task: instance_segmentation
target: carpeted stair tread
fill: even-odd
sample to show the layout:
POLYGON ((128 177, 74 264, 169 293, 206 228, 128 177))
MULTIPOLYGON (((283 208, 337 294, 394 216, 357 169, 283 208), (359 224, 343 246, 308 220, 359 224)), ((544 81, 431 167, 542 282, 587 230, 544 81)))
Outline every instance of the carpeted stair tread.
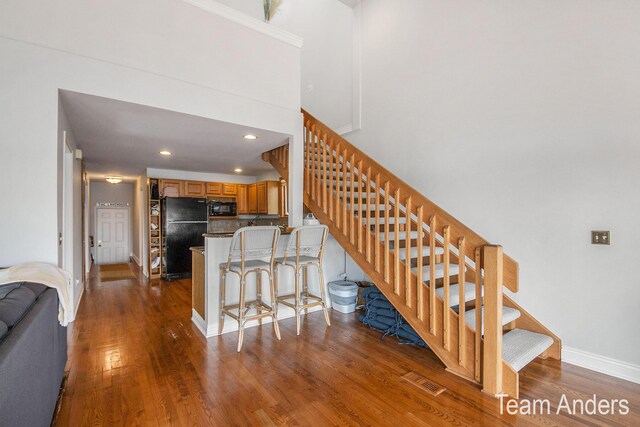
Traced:
POLYGON ((519 371, 537 357, 541 354, 553 344, 553 339, 549 336, 521 329, 515 329, 503 335, 502 352, 502 357, 514 370, 519 371))
MULTIPOLYGON (((505 325, 516 319, 520 317, 520 311, 514 308, 508 307, 503 306, 502 315, 502 324, 505 325)), ((476 309, 472 309, 465 312, 465 321, 470 328, 474 331, 476 330, 476 309)), ((481 330, 484 335, 484 307, 481 308, 482 329, 481 330)))
MULTIPOLYGON (((418 247, 411 247, 410 252, 410 259, 418 259, 418 247)), ((422 246, 422 253, 423 257, 430 256, 430 246, 422 246)), ((399 253, 399 257, 402 261, 406 260, 406 248, 401 248, 399 253)), ((444 253, 444 249, 441 247, 435 247, 435 255, 440 255, 444 253)))
MULTIPOLYGON (((407 231, 400 231, 398 234, 399 240, 406 240, 407 235, 407 231)), ((410 235, 410 239, 414 239, 418 238, 419 234, 417 231, 411 231, 410 235)), ((395 240, 395 232, 390 230, 389 233, 389 241, 392 242, 395 240)), ((384 241, 385 237, 385 233, 383 232, 379 232, 381 241, 384 241)), ((422 234, 423 238, 424 236, 424 231, 422 234)))
MULTIPOLYGON (((450 285, 450 290, 449 307, 459 306, 459 284, 450 285)), ((466 282, 464 291, 465 301, 466 302, 474 300, 476 298, 475 291, 475 283, 466 282)), ((436 295, 443 299, 444 299, 444 288, 442 287, 435 290, 436 295)), ((481 287, 481 294, 483 294, 483 287, 481 287)))
MULTIPOLYGON (((407 223, 406 222, 406 217, 400 217, 398 223, 403 224, 407 223)), ((385 224, 385 219, 386 218, 383 217, 379 218, 378 224, 385 224)), ((389 224, 395 224, 395 217, 390 217, 389 220, 389 224)), ((376 224, 375 218, 373 216, 371 219, 371 224, 374 225, 376 224)), ((361 219, 366 223, 366 218, 361 219)))
MULTIPOLYGON (((435 278, 439 279, 444 277, 444 264, 440 263, 435 265, 435 278)), ((424 265, 423 268, 423 281, 427 283, 430 279, 430 269, 431 269, 430 265, 424 265)), ((459 274, 459 264, 450 264, 449 269, 449 275, 452 276, 459 274)), ((411 269, 417 274, 418 269, 419 268, 415 267, 411 269)))

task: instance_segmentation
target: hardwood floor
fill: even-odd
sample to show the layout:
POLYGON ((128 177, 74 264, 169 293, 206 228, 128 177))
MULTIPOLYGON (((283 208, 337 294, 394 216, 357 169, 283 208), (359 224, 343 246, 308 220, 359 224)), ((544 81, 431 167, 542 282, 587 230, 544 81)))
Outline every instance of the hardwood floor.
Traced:
POLYGON ((415 426, 463 425, 640 425, 640 386, 552 360, 536 361, 521 372, 521 398, 526 399, 550 399, 553 415, 500 415, 500 401, 482 394, 477 386, 444 371, 444 367, 430 351, 399 344, 393 337, 380 341, 380 334, 357 322, 353 316, 332 312, 330 328, 326 327, 321 311, 311 314, 304 320, 301 335, 296 337, 294 319, 281 321, 282 342, 276 341, 270 325, 247 330, 242 352, 236 353, 236 333, 206 340, 191 323, 191 280, 146 282, 139 279, 101 282, 95 273, 86 288, 76 321, 69 329, 69 377, 54 426, 111 425, 334 425, 415 426), (554 415, 563 392, 570 400, 581 398, 628 399, 630 412, 625 416, 554 415), (440 396, 434 398, 399 378, 410 371, 414 371, 447 388, 440 396))

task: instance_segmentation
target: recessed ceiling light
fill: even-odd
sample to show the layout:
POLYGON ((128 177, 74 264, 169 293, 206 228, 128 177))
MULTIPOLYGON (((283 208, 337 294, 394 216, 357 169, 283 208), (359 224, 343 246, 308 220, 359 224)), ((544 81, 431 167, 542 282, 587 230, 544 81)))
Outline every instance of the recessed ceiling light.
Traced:
POLYGON ((164 150, 162 151, 161 151, 158 153, 164 156, 170 156, 172 153, 170 151, 164 150))
POLYGON ((239 173, 243 171, 241 168, 236 168, 235 167, 234 172, 239 173))
POLYGON ((117 184, 123 181, 123 177, 119 176, 108 176, 107 178, 106 176, 106 181, 112 184, 117 184))
POLYGON ((252 134, 248 134, 243 136, 245 138, 243 139, 252 140, 256 140, 257 138, 258 137, 252 134))

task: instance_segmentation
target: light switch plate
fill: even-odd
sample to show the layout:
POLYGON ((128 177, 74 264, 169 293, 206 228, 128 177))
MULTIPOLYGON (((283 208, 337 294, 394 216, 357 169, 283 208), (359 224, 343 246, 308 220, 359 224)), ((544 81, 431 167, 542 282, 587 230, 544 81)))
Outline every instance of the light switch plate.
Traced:
POLYGON ((602 231, 592 230, 591 233, 591 243, 597 245, 610 245, 610 231, 602 231))

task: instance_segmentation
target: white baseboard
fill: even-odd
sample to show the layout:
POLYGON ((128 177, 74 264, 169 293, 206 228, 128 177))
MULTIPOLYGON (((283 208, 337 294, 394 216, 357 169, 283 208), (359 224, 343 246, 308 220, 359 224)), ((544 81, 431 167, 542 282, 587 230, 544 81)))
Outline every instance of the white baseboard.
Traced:
POLYGON ((569 347, 563 347, 562 352, 562 361, 577 366, 629 381, 640 384, 640 365, 636 365, 593 353, 569 347))
MULTIPOLYGON (((192 321, 201 333, 207 338, 213 337, 219 335, 218 330, 217 318, 215 319, 213 324, 209 324, 192 308, 192 321)), ((278 311, 278 321, 294 317, 295 311, 287 307, 281 307, 278 311)), ((230 332, 234 332, 238 330, 238 324, 230 318, 226 319, 222 335, 230 332)), ((251 328, 259 325, 259 321, 255 320, 246 323, 245 329, 251 328)), ((309 309, 309 313, 315 312, 321 310, 321 307, 316 306, 309 309)), ((266 324, 273 322, 270 317, 263 318, 263 323, 266 324)))
POLYGON ((212 336, 207 333, 207 325, 206 321, 202 318, 196 310, 192 308, 192 321, 194 324, 198 329, 205 337, 212 336))
POLYGON ((80 294, 75 305, 73 315, 73 319, 74 321, 77 314, 79 305, 84 293, 84 282, 80 290, 80 294))
POLYGON ((131 257, 133 260, 137 265, 139 268, 141 265, 141 263, 138 257, 133 253, 131 253, 131 257))

